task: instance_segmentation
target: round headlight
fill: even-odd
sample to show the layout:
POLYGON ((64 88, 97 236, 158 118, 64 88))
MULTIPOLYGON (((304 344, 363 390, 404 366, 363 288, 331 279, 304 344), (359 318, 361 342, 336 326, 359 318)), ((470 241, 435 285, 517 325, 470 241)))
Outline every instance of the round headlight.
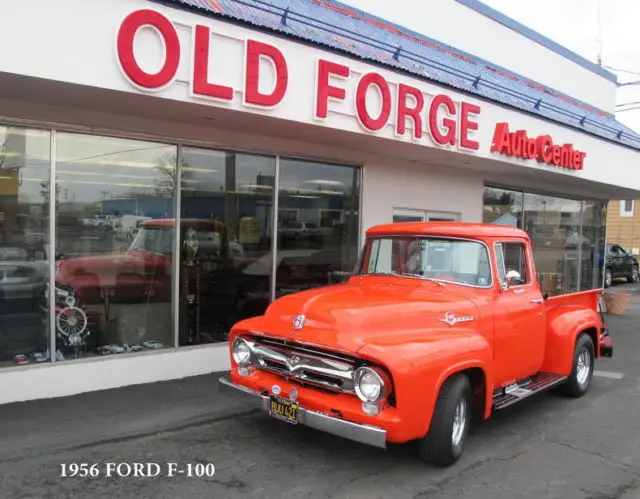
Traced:
POLYGON ((364 402, 375 402, 382 398, 384 394, 385 384, 381 376, 373 369, 366 367, 361 367, 356 370, 354 378, 355 390, 358 397, 364 402))
POLYGON ((241 366, 245 366, 249 363, 251 355, 251 351, 249 346, 246 341, 238 337, 233 344, 233 356, 234 360, 237 364, 241 366))

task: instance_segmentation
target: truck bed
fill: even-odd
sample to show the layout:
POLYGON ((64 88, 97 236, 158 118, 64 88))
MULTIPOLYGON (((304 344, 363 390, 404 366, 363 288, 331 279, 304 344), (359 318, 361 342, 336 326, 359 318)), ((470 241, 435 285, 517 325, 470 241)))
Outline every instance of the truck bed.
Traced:
POLYGON ((600 288, 598 289, 588 290, 579 292, 547 297, 546 301, 545 301, 547 312, 558 307, 571 306, 577 306, 591 309, 597 312, 601 310, 599 307, 601 294, 604 289, 600 288))

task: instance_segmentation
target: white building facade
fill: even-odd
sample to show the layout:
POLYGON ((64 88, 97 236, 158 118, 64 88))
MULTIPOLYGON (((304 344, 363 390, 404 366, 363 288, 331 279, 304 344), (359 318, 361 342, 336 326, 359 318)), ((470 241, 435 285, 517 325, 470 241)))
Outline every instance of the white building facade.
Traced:
POLYGON ((395 2, 393 12, 382 2, 371 3, 380 11, 369 14, 356 9, 364 2, 193 0, 101 0, 89 4, 60 0, 16 5, 4 12, 0 41, 9 49, 0 54, 1 209, 0 354, 0 403, 57 396, 220 371, 228 368, 227 332, 235 320, 262 313, 270 301, 285 294, 338 281, 354 267, 366 228, 396 220, 451 220, 519 225, 532 235, 540 281, 550 294, 601 287, 607 199, 639 198, 640 176, 634 173, 639 157, 640 137, 612 118, 616 81, 611 74, 472 1, 395 2), (446 30, 437 16, 444 16, 461 29, 446 30), (507 55, 505 45, 528 56, 507 55), (415 15, 421 8, 439 15, 415 15))

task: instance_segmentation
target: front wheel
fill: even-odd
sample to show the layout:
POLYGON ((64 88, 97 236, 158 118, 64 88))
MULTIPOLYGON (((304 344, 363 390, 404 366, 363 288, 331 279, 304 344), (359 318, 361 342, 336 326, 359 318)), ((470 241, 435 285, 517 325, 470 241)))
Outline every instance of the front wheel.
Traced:
POLYGON ((572 371, 569 377, 561 387, 563 394, 575 398, 583 396, 588 390, 590 386, 593 374, 595 357, 595 349, 593 341, 588 334, 583 333, 577 338, 574 354, 573 366, 572 371))
POLYGON ((453 376, 446 380, 441 389, 438 397, 429 432, 419 442, 420 454, 423 460, 435 466, 446 467, 456 462, 462 454, 463 449, 469 430, 472 414, 471 386, 467 376, 460 374, 453 376))

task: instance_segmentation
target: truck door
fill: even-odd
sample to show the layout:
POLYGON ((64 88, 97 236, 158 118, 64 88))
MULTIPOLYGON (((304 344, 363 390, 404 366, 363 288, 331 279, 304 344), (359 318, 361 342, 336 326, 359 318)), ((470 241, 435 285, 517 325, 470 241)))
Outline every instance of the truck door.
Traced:
POLYGON ((530 248, 521 241, 507 241, 494 244, 498 274, 502 288, 498 293, 494 309, 495 331, 495 356, 496 388, 507 385, 537 373, 544 359, 546 340, 545 306, 543 297, 533 275, 532 254, 530 248), (507 278, 514 270, 521 277, 508 280, 507 278))

